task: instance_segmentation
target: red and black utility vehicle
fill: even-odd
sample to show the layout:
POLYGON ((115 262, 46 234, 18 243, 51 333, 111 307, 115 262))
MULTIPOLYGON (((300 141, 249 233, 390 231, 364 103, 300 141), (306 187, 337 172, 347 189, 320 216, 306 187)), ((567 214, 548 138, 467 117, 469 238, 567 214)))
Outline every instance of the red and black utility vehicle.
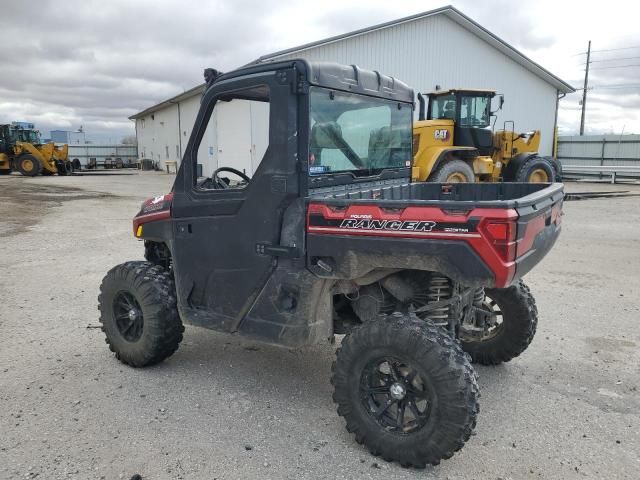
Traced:
POLYGON ((545 256, 560 233, 563 185, 510 183, 454 184, 411 183, 413 91, 399 80, 352 66, 294 60, 249 66, 230 73, 206 72, 208 84, 172 193, 146 201, 134 221, 134 236, 144 240, 146 261, 133 261, 114 267, 103 280, 99 301, 102 325, 110 347, 121 361, 137 368, 159 362, 176 352, 186 323, 291 347, 333 342, 335 334, 344 335, 332 372, 333 398, 351 433, 374 454, 410 467, 435 464, 461 448, 475 427, 479 393, 471 360, 487 365, 507 361, 525 351, 536 331, 537 315, 536 303, 521 278, 545 256), (211 124, 223 128, 222 116, 232 103, 258 105, 248 110, 254 139, 262 127, 266 144, 257 159, 252 145, 251 175, 223 163, 226 148, 218 144, 217 170, 203 177, 211 124))

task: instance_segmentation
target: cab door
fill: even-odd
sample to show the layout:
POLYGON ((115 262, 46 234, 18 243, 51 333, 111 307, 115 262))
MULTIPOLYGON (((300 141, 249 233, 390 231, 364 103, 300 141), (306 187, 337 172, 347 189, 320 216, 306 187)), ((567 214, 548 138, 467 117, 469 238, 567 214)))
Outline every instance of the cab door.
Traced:
MULTIPOLYGON (((298 196, 297 157, 297 98, 288 78, 295 78, 292 71, 274 71, 254 74, 216 84, 206 91, 182 165, 176 181, 173 208, 173 232, 172 253, 180 313, 186 322, 226 331, 234 331, 252 305, 277 265, 278 259, 272 248, 279 244, 284 209, 298 196), (229 171, 218 175, 228 186, 221 189, 220 182, 196 178, 199 146, 214 114, 218 128, 213 132, 218 145, 233 145, 221 137, 226 131, 242 129, 250 135, 252 130, 260 130, 268 140, 268 145, 248 183, 229 171), (247 103, 258 103, 261 111, 268 110, 268 115, 262 115, 263 124, 257 125, 249 114, 239 117, 233 109, 234 101, 243 106, 247 103)), ((240 148, 234 152, 227 150, 221 158, 228 166, 243 172, 251 154, 245 142, 239 142, 240 148)))

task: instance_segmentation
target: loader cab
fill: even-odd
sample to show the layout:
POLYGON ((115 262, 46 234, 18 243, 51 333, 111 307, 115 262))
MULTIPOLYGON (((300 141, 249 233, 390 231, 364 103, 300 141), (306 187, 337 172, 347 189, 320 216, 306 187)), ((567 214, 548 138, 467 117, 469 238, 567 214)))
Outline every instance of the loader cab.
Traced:
POLYGON ((36 145, 42 143, 41 140, 39 131, 31 129, 22 129, 20 128, 16 130, 15 140, 36 145))
POLYGON ((9 139, 8 137, 9 129, 8 125, 0 125, 0 154, 4 153, 7 154, 9 149, 9 139))
POLYGON ((493 154, 493 136, 490 128, 491 108, 492 99, 496 95, 495 91, 488 90, 458 89, 453 89, 442 91, 438 91, 428 94, 427 120, 440 120, 445 119, 454 121, 454 132, 453 145, 458 146, 476 147, 480 155, 489 156, 493 154))

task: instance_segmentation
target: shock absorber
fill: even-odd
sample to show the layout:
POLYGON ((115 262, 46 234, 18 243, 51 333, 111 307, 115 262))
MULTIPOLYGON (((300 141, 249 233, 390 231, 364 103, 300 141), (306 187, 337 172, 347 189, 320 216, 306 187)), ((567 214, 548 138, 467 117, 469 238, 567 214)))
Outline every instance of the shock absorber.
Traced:
MULTIPOLYGON (((428 284, 427 293, 427 304, 438 302, 445 300, 450 299, 452 295, 452 286, 450 281, 448 278, 438 274, 432 274, 428 284)), ((443 326, 449 325, 450 305, 446 305, 430 311, 426 312, 425 318, 429 320, 436 325, 443 326)))
POLYGON ((473 305, 477 307, 481 307, 484 301, 485 297, 485 295, 484 288, 480 287, 481 288, 477 288, 474 292, 473 301, 473 305))

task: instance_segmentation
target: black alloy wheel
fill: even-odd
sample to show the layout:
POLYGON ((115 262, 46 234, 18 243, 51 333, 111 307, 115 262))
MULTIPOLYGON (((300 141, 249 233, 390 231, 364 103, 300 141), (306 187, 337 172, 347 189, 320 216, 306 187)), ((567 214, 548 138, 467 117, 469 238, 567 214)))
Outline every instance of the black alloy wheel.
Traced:
POLYGON ((370 362, 363 371, 360 384, 360 391, 363 405, 378 425, 388 431, 400 434, 409 434, 422 428, 427 424, 433 406, 437 400, 435 393, 424 380, 417 370, 406 362, 394 357, 383 357, 370 362))
POLYGON ((117 327, 118 331, 124 339, 130 342, 136 342, 142 336, 144 325, 144 318, 142 310, 138 302, 130 292, 124 291, 120 291, 114 298, 113 310, 114 321, 117 327))

